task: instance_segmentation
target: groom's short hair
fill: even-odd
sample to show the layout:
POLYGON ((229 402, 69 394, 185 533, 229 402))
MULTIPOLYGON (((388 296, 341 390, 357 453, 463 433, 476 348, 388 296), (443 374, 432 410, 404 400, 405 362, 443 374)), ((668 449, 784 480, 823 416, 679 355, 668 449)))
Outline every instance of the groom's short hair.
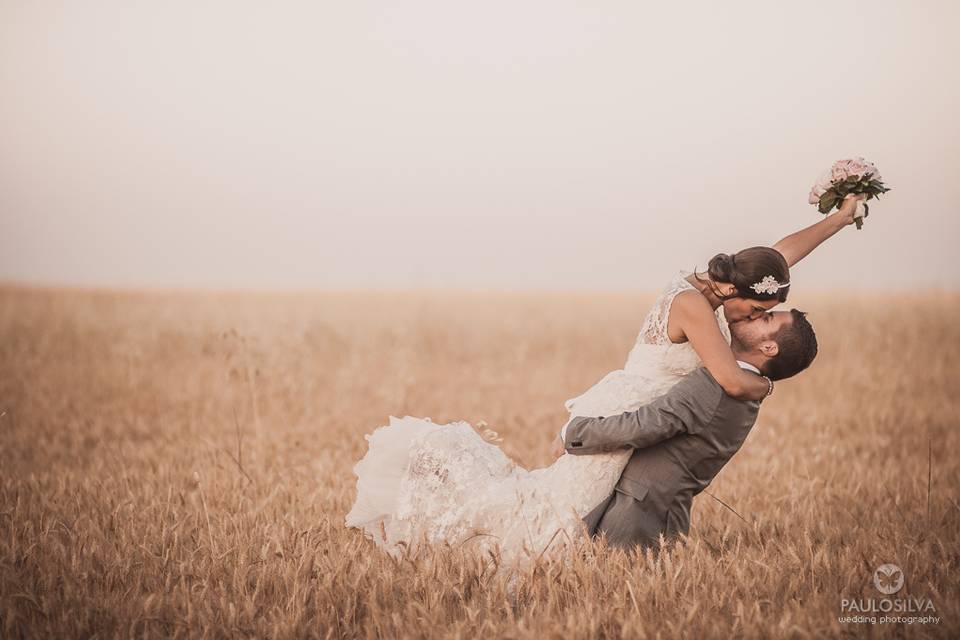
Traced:
POLYGON ((818 347, 816 336, 812 326, 806 318, 806 313, 791 308, 792 322, 783 326, 770 338, 778 344, 778 355, 765 363, 764 372, 771 380, 781 380, 795 375, 808 367, 817 355, 818 347))

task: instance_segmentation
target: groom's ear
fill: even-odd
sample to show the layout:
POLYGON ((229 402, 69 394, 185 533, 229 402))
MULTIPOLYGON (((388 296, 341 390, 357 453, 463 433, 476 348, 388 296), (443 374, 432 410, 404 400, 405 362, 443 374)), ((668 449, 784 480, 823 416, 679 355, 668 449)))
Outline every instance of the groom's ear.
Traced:
POLYGON ((779 353, 779 347, 778 343, 772 340, 768 340, 762 342, 758 347, 762 354, 768 358, 772 358, 776 357, 779 353))

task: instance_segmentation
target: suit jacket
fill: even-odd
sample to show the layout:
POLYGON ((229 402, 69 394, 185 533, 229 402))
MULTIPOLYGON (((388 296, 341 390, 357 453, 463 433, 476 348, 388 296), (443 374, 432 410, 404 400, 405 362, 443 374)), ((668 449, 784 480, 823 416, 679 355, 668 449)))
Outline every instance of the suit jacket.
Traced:
POLYGON ((742 445, 757 418, 760 402, 739 400, 728 396, 705 368, 700 368, 680 381, 664 395, 634 411, 608 417, 574 417, 567 426, 564 442, 567 453, 575 455, 588 455, 626 447, 635 449, 613 493, 583 518, 591 536, 604 531, 610 544, 627 548, 637 544, 656 547, 660 533, 669 538, 689 531, 690 513, 693 497, 705 489, 720 470, 742 445))

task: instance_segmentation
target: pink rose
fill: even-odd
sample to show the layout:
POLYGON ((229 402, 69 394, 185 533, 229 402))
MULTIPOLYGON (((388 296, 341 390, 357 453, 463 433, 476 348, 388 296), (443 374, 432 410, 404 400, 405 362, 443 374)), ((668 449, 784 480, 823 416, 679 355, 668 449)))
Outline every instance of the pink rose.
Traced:
POLYGON ((872 163, 861 157, 856 160, 858 161, 857 168, 858 169, 857 173, 862 177, 867 173, 871 173, 873 178, 881 180, 876 166, 872 163))
POLYGON ((831 169, 834 181, 841 181, 855 175, 862 177, 867 173, 872 173, 874 178, 878 176, 877 167, 862 157, 855 157, 857 158, 845 159, 836 162, 831 169))
POLYGON ((831 170, 832 178, 831 176, 832 181, 837 182, 845 180, 849 175, 847 166, 845 161, 839 161, 834 164, 831 170))
POLYGON ((832 186, 833 179, 831 170, 826 170, 817 180, 811 190, 808 197, 808 202, 811 204, 818 204, 821 196, 832 186))

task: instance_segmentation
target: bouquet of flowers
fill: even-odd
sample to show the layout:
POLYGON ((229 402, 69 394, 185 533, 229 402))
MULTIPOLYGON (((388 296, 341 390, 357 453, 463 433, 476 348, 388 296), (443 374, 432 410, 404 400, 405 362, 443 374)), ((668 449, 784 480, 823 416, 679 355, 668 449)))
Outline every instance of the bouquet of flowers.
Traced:
MULTIPOLYGON (((808 200, 810 204, 817 205, 820 212, 827 215, 835 206, 838 210, 848 194, 867 194, 867 200, 891 190, 884 186, 876 166, 862 157, 836 161, 830 169, 823 173, 811 189, 808 200)), ((869 208, 865 201, 858 201, 854 218, 857 229, 862 228, 863 220, 869 213, 869 208)))

